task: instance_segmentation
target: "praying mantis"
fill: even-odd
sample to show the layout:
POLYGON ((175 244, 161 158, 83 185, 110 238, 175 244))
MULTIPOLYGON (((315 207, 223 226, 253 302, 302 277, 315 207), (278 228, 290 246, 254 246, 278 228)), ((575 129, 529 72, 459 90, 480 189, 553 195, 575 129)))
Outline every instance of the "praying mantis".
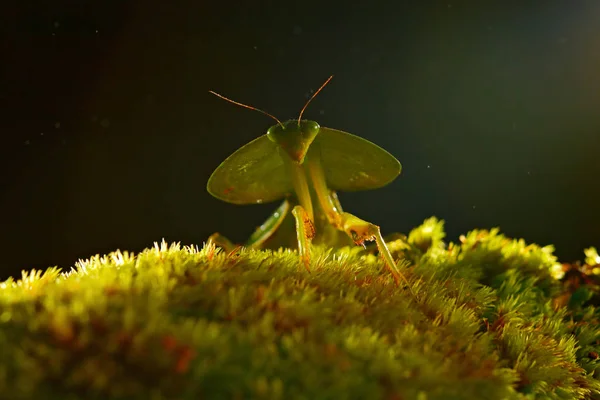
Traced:
MULTIPOLYGON (((208 92, 232 103, 261 113, 277 121, 265 134, 241 147, 222 162, 211 175, 207 184, 207 191, 217 199, 234 204, 256 204, 284 200, 273 214, 253 233, 244 246, 251 248, 264 248, 279 229, 289 228, 290 212, 295 224, 297 247, 301 262, 310 273, 311 255, 311 242, 364 245, 364 241, 375 241, 379 252, 398 286, 401 281, 408 282, 397 266, 380 232, 380 227, 343 210, 335 191, 356 191, 380 188, 392 182, 401 172, 401 163, 387 151, 369 141, 346 132, 320 126, 316 121, 301 119, 308 105, 334 76, 330 76, 303 106, 298 118, 283 122, 263 110, 234 101, 213 91, 208 92)), ((208 240, 227 249, 236 247, 225 237, 216 232, 208 240)))

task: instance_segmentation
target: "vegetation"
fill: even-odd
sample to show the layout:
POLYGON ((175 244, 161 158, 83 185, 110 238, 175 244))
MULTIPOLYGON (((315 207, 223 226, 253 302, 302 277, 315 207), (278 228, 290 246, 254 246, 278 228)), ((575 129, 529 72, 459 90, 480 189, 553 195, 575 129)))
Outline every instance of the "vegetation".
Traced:
POLYGON ((600 399, 599 256, 594 248, 586 249, 584 263, 562 264, 557 261, 551 246, 543 247, 503 237, 497 229, 472 231, 455 243, 444 243, 443 222, 431 217, 407 236, 398 235, 389 245, 416 297, 405 287, 397 287, 377 255, 357 247, 335 250, 313 247, 312 273, 305 271, 293 250, 263 251, 242 249, 228 253, 209 245, 200 248, 161 243, 136 255, 120 251, 78 262, 70 272, 61 273, 58 268, 23 273, 22 279, 0 282, 0 397, 10 399, 262 399, 600 399))

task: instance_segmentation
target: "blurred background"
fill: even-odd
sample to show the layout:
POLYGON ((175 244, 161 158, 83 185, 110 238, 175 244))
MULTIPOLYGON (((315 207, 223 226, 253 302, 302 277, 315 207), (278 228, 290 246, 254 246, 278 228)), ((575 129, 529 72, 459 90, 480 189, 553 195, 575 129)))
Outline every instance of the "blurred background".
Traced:
POLYGON ((326 126, 347 131, 373 141, 395 155, 403 164, 402 176, 384 189, 339 195, 345 209, 382 226, 384 233, 407 232, 432 215, 445 220, 449 241, 474 228, 500 227, 503 233, 543 245, 555 244, 557 256, 566 261, 583 258, 583 247, 600 245, 599 177, 600 117, 600 1, 520 1, 517 6, 501 1, 476 2, 420 1, 408 6, 397 2, 256 1, 252 2, 152 1, 13 0, 2 6, 2 59, 0 71, 0 280, 24 270, 58 265, 68 270, 78 259, 119 249, 137 252, 162 239, 200 245, 216 230, 239 242, 245 239, 278 204, 235 206, 212 198, 204 189, 209 175, 229 154, 266 131, 273 121, 261 114, 240 108, 208 94, 208 89, 266 110, 281 119, 295 118, 308 97, 333 73, 334 79, 311 104, 304 116, 326 126))

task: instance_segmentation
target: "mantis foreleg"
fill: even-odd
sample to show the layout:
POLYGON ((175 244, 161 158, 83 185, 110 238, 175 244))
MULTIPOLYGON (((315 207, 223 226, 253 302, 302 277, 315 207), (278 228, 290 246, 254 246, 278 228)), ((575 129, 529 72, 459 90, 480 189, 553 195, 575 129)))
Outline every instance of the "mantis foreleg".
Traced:
POLYGON ((323 170, 320 163, 320 156, 319 152, 313 152, 314 156, 307 159, 308 167, 308 171, 320 205, 324 211, 330 223, 350 236, 355 243, 359 245, 363 245, 365 241, 376 241, 377 247, 385 262, 386 267, 392 275, 398 286, 401 280, 408 284, 407 280, 399 270, 386 244, 381 235, 379 226, 370 223, 340 209, 337 197, 332 195, 332 193, 327 186, 323 170))
POLYGON ((312 238, 315 236, 315 229, 314 224, 305 209, 302 206, 298 205, 293 208, 292 213, 295 219, 298 244, 298 252, 305 267, 310 273, 310 246, 312 238))

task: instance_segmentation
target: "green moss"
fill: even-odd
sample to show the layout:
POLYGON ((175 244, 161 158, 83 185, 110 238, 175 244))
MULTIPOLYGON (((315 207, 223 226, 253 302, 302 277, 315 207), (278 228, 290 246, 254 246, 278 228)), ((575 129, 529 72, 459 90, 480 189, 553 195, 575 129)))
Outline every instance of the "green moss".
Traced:
POLYGON ((504 237, 497 230, 469 232, 457 243, 444 243, 443 222, 432 218, 406 236, 399 235, 389 246, 399 259, 417 297, 413 298, 407 288, 397 288, 377 256, 351 247, 334 252, 317 246, 313 251, 313 272, 307 274, 294 251, 240 251, 229 255, 208 245, 201 249, 161 243, 136 255, 119 251, 79 263, 67 274, 55 269, 23 273, 22 280, 0 283, 0 391, 2 398, 71 399, 246 399, 600 399, 598 311, 593 302, 598 298, 597 274, 599 257, 594 249, 587 249, 585 265, 560 265, 549 247, 540 247, 504 237), (571 271, 579 271, 578 280, 573 279, 571 271))

